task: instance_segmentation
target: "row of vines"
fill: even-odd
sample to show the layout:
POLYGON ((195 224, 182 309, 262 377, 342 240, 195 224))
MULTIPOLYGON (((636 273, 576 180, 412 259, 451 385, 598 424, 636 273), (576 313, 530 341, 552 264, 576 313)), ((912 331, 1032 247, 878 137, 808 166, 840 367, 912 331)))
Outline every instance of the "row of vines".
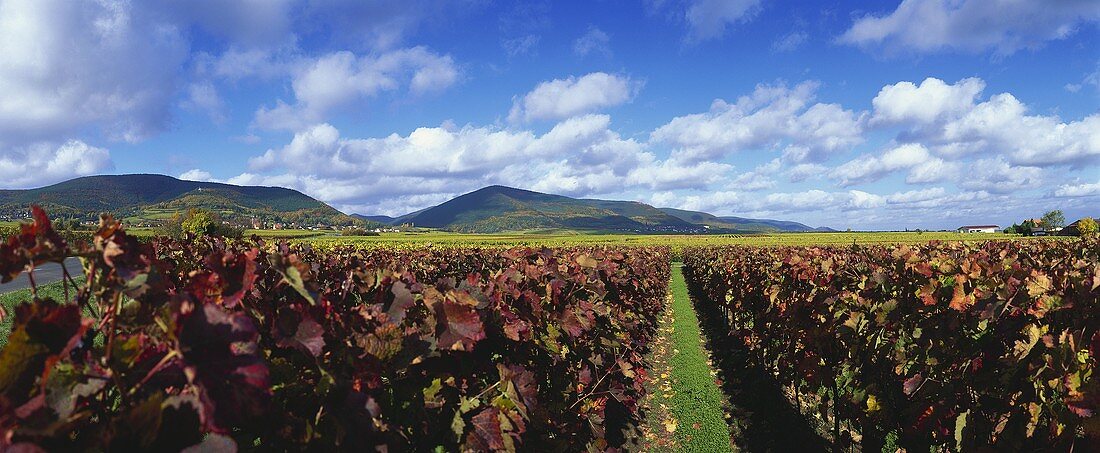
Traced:
POLYGON ((44 212, 35 208, 33 221, 0 247, 0 280, 6 282, 42 263, 80 256, 85 272, 66 272, 66 300, 31 300, 12 309, 13 328, 0 354, 0 451, 175 451, 193 448, 252 451, 601 450, 630 446, 637 441, 638 405, 646 375, 643 360, 664 307, 670 269, 667 248, 627 248, 378 250, 332 247, 321 250, 260 240, 228 242, 212 239, 137 241, 107 216, 90 243, 69 244, 52 229, 44 212))
POLYGON ((932 243, 921 245, 763 248, 743 247, 696 248, 685 250, 685 273, 701 304, 716 304, 724 334, 737 338, 757 366, 771 372, 805 414, 832 415, 824 426, 838 443, 859 441, 865 451, 877 451, 889 439, 914 452, 932 448, 971 451, 994 447, 1004 451, 1043 450, 1086 451, 1100 442, 1100 376, 1096 376, 1100 351, 1100 240, 1055 242, 932 243))

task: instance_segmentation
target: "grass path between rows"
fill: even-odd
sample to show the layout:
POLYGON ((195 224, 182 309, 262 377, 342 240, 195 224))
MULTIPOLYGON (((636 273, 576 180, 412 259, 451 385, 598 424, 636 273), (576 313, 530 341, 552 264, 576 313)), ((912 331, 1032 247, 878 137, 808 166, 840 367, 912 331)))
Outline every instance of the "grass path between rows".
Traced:
POLYGON ((704 341, 679 263, 674 263, 670 287, 670 307, 660 326, 659 336, 652 351, 649 388, 649 395, 644 403, 647 416, 643 431, 647 451, 732 452, 731 433, 725 417, 728 405, 716 379, 717 373, 704 346, 704 341))

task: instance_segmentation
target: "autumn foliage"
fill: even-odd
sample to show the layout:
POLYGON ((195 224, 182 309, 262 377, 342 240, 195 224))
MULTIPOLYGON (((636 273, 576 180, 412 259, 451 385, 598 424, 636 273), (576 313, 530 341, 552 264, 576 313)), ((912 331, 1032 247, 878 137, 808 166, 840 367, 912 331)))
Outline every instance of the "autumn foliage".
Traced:
POLYGON ((34 221, 0 247, 0 276, 5 282, 38 264, 79 256, 87 276, 74 280, 69 300, 32 300, 13 309, 13 329, 0 355, 0 450, 39 451, 175 451, 199 445, 221 450, 433 450, 606 450, 634 443, 645 372, 643 360, 664 304, 670 270, 666 248, 628 248, 365 250, 338 247, 321 250, 259 240, 227 242, 219 239, 137 241, 107 216, 90 244, 68 244, 54 233, 44 212, 35 208, 34 221))
POLYGON ((807 413, 825 414, 838 442, 861 440, 865 451, 878 451, 888 432, 910 451, 927 451, 929 447, 985 451, 990 445, 1001 451, 1085 450, 1100 443, 1100 378, 1097 374, 1100 351, 1100 240, 989 242, 978 245, 952 243, 900 246, 801 247, 771 248, 728 247, 685 250, 688 281, 707 303, 719 305, 727 333, 743 342, 757 363, 793 391, 807 413), (853 429, 844 435, 840 421, 853 429))

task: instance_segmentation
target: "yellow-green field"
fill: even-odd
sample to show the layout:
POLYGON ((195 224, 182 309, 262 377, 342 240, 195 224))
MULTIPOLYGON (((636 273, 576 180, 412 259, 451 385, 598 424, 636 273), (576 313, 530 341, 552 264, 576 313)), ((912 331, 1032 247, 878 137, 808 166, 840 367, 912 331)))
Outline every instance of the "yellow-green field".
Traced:
MULTIPOLYGON (((730 235, 595 234, 566 231, 536 231, 490 234, 476 234, 433 231, 385 233, 375 236, 341 236, 338 230, 257 230, 249 229, 244 232, 245 237, 277 238, 314 243, 319 245, 408 246, 518 246, 621 245, 660 245, 674 247, 727 245, 787 246, 893 243, 916 243, 932 241, 975 241, 1017 239, 1024 240, 1061 239, 1057 237, 1036 238, 1000 233, 912 232, 879 232, 785 233, 730 235)), ((126 230, 135 236, 147 237, 155 235, 155 229, 132 227, 126 230)), ((0 226, 16 227, 19 222, 0 222, 0 226)))
POLYGON ((647 235, 601 234, 469 234, 439 232, 419 233, 383 233, 378 236, 351 237, 325 236, 312 237, 304 240, 312 243, 330 245, 342 244, 394 246, 410 245, 457 246, 506 246, 517 245, 540 246, 583 245, 662 245, 674 247, 724 245, 757 245, 761 246, 867 244, 874 243, 916 243, 936 240, 947 241, 973 241, 1019 239, 1038 239, 1000 233, 978 234, 965 234, 950 232, 848 232, 826 233, 786 233, 751 235, 647 235))

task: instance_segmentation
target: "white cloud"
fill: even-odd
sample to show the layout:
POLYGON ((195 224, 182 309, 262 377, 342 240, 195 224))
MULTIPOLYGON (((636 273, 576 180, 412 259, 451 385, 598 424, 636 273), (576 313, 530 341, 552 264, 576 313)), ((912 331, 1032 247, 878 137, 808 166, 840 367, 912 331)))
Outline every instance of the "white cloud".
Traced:
POLYGON ((756 191, 774 188, 777 183, 772 177, 779 172, 782 166, 780 159, 774 159, 748 172, 742 173, 734 177, 730 183, 731 188, 744 191, 756 191))
POLYGON ((1100 181, 1094 183, 1067 184, 1059 186, 1054 192, 1054 195, 1058 197, 1079 197, 1100 196, 1100 181))
POLYGON ((920 143, 938 155, 950 158, 978 155, 990 156, 1005 155, 1014 164, 1037 166, 1067 165, 1077 167, 1089 165, 1100 159, 1100 114, 1094 114, 1077 121, 1066 122, 1055 116, 1029 115, 1027 106, 1008 93, 997 94, 985 101, 978 102, 985 84, 979 79, 965 79, 950 85, 938 79, 928 78, 918 86, 910 82, 902 82, 884 87, 872 102, 875 108, 871 124, 899 126, 906 130, 898 137, 899 141, 920 143))
POLYGON ((461 73, 451 57, 437 54, 423 47, 416 47, 387 52, 376 56, 359 56, 347 51, 334 52, 317 58, 307 63, 296 73, 292 84, 297 104, 291 105, 279 100, 273 108, 261 107, 256 113, 255 124, 262 128, 295 130, 324 120, 328 113, 384 91, 394 91, 405 85, 413 95, 439 92, 457 83, 461 73))
POLYGON ((888 49, 906 49, 923 53, 951 50, 970 52, 991 50, 1003 56, 1025 48, 1036 48, 1049 41, 1064 39, 1083 27, 1100 20, 1100 3, 1089 0, 1047 1, 993 0, 904 0, 893 12, 883 16, 868 15, 859 19, 839 38, 839 42, 863 46, 884 46, 888 49))
POLYGON ((633 80, 629 77, 599 72, 595 72, 579 77, 570 77, 540 83, 530 92, 516 99, 509 114, 509 122, 516 123, 543 120, 558 120, 617 106, 631 101, 642 86, 641 82, 633 80))
POLYGON ((815 189, 802 192, 786 193, 772 193, 767 195, 761 200, 755 203, 752 209, 782 212, 793 212, 830 207, 845 208, 849 209, 857 207, 862 207, 879 204, 875 197, 868 193, 859 191, 841 192, 829 192, 815 189))
POLYGON ((583 35, 575 40, 573 46, 574 51, 577 55, 584 56, 592 54, 598 54, 606 57, 610 57, 612 53, 609 43, 610 39, 607 33, 594 26, 590 26, 587 32, 583 35))
POLYGON ((205 182, 216 181, 212 174, 206 171, 199 169, 192 169, 179 175, 177 179, 185 180, 205 182))
POLYGON ((757 191, 774 188, 777 182, 768 176, 755 171, 740 174, 735 177, 732 182, 732 186, 737 189, 747 191, 757 191))
POLYGON ((290 47, 278 49, 268 49, 244 48, 231 46, 218 56, 203 52, 196 53, 194 57, 196 71, 199 75, 219 78, 235 82, 248 77, 254 77, 265 80, 273 79, 292 73, 294 67, 302 57, 290 47))
MULTIPOLYGON (((1017 210, 1021 208, 1018 198, 992 194, 982 191, 953 193, 941 187, 881 194, 854 190, 842 192, 811 190, 796 192, 781 192, 762 195, 731 191, 719 191, 687 196, 674 192, 658 192, 648 198, 652 204, 692 210, 699 210, 717 214, 762 218, 793 218, 802 223, 828 225, 841 228, 848 226, 865 229, 887 226, 898 228, 902 225, 927 228, 931 225, 960 222, 970 222, 1004 214, 1005 209, 1017 210), (812 219, 821 220, 817 224, 812 219)), ((1023 200, 1025 205, 1031 201, 1023 200)))
POLYGON ((886 151, 880 156, 862 155, 832 170, 830 177, 839 180, 839 184, 843 187, 876 181, 894 172, 901 170, 910 170, 909 176, 905 179, 907 183, 924 183, 940 181, 953 178, 957 173, 955 165, 934 156, 923 145, 910 143, 900 145, 886 151))
POLYGON ((667 190, 684 189, 707 190, 712 186, 724 180, 726 176, 733 167, 728 164, 712 162, 702 162, 687 164, 672 160, 658 162, 651 156, 647 156, 645 164, 631 171, 626 181, 627 185, 635 187, 643 187, 653 190, 667 190))
POLYGON ((107 138, 136 141, 162 130, 167 125, 181 67, 186 57, 187 45, 176 27, 164 23, 124 1, 47 0, 29 1, 0 1, 0 91, 0 146, 13 146, 64 137, 90 129, 101 131, 107 138))
POLYGON ((979 190, 996 193, 1010 193, 1039 188, 1043 184, 1044 176, 1041 168, 1025 166, 1013 166, 1000 157, 990 159, 981 159, 971 164, 964 179, 959 182, 960 187, 973 190, 979 190))
POLYGON ((0 153, 0 180, 3 188, 16 189, 42 186, 70 179, 74 177, 90 175, 112 169, 113 165, 108 150, 91 146, 79 140, 70 140, 58 146, 47 142, 37 143, 0 153))
POLYGON ((676 192, 656 192, 649 196, 650 204, 659 207, 670 207, 678 209, 709 212, 728 211, 731 206, 739 206, 746 197, 743 193, 735 191, 714 191, 703 194, 684 195, 676 192))
POLYGON ((332 125, 322 124, 301 131, 284 147, 271 149, 249 161, 252 172, 233 179, 236 183, 280 183, 303 191, 340 207, 353 207, 364 212, 404 213, 425 205, 405 205, 398 209, 396 199, 434 200, 476 189, 491 184, 502 184, 567 195, 583 196, 621 192, 630 189, 666 190, 703 189, 722 183, 731 166, 720 163, 685 163, 659 158, 647 151, 645 144, 626 138, 611 130, 610 116, 590 114, 564 120, 542 135, 526 131, 503 130, 492 127, 463 126, 421 127, 404 136, 395 134, 386 137, 361 139, 345 138, 332 125), (378 176, 363 179, 365 174, 378 176))
POLYGON ((677 117, 652 132, 651 140, 674 146, 674 156, 685 161, 715 160, 737 151, 784 147, 791 161, 818 160, 831 153, 847 150, 862 142, 863 116, 835 104, 813 103, 818 83, 805 81, 794 87, 758 85, 752 95, 739 98, 736 103, 730 104, 720 99, 714 101, 709 112, 677 117))
POLYGON ((926 124, 957 117, 973 108, 976 99, 986 87, 983 80, 975 78, 968 78, 951 85, 947 84, 942 80, 929 77, 918 85, 905 81, 883 87, 872 101, 874 108, 872 123, 885 124, 926 124))

